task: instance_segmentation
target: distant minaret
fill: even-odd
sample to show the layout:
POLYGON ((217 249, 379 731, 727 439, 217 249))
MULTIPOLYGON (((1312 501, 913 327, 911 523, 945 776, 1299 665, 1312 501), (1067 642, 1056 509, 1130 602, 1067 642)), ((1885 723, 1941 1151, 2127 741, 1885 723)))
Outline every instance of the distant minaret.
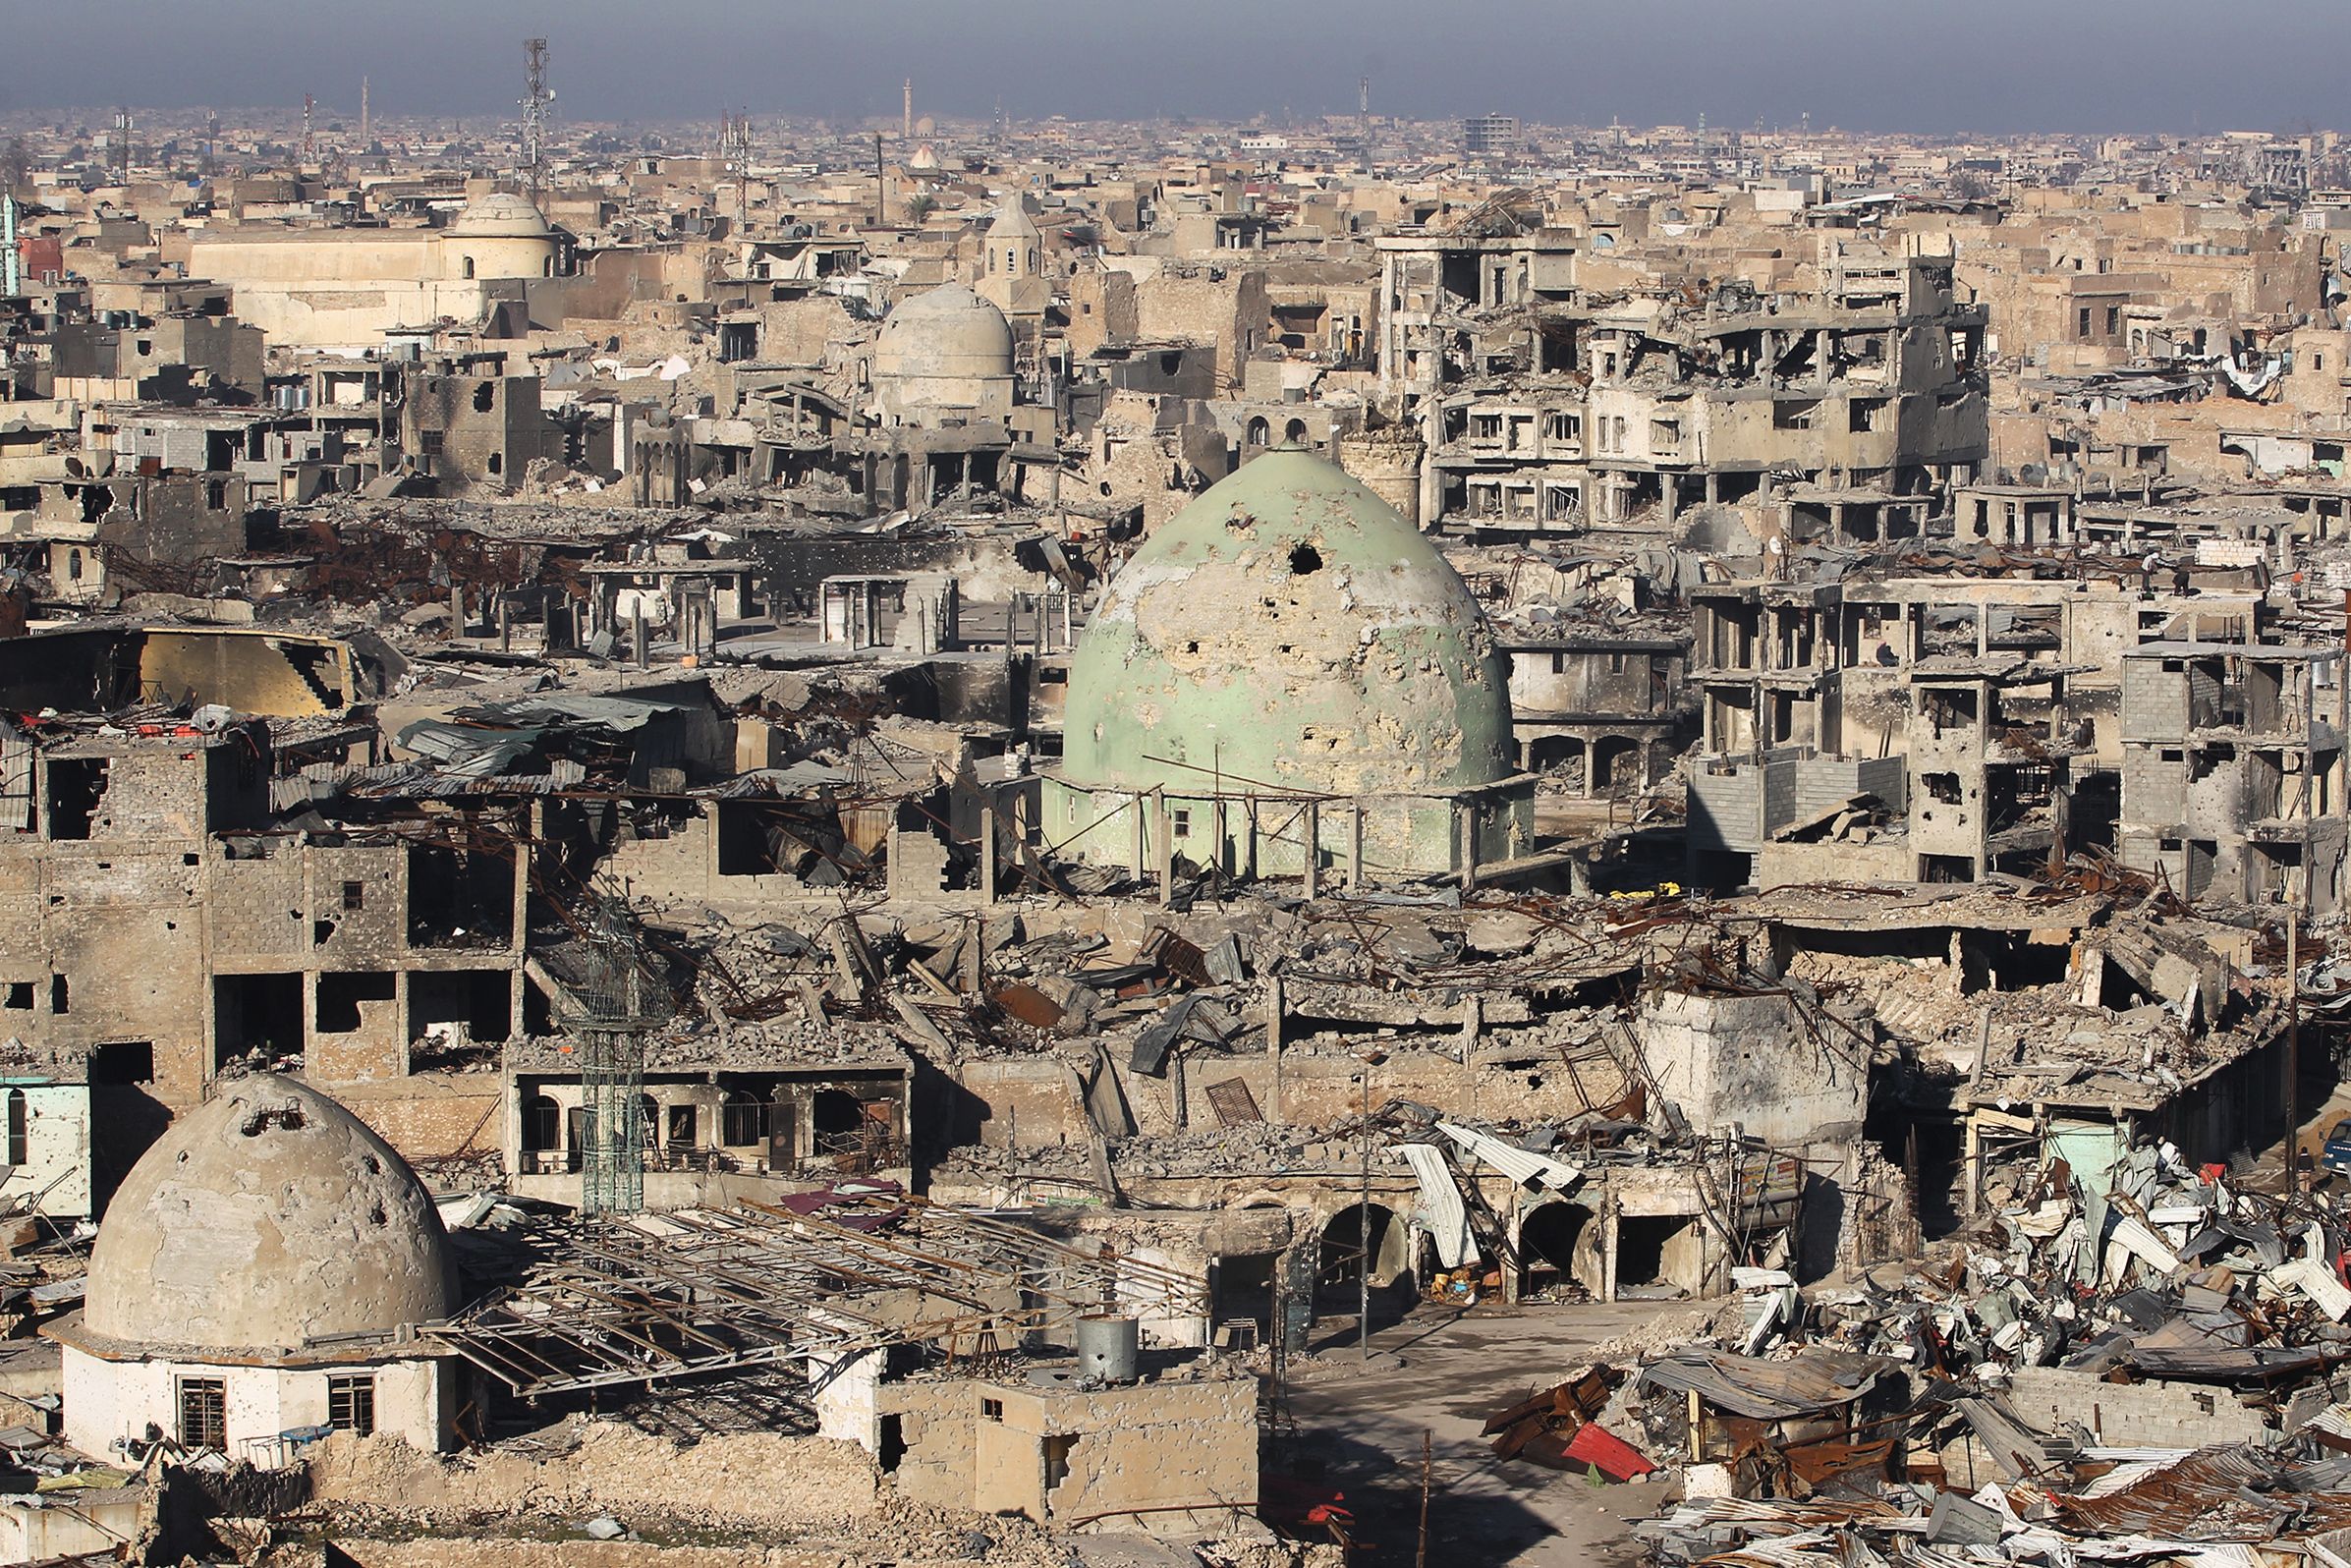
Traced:
POLYGON ((360 141, 363 149, 371 145, 370 87, 368 77, 363 75, 360 123, 360 141))
POLYGON ((314 113, 315 100, 312 94, 306 92, 303 103, 300 160, 302 167, 306 169, 315 164, 314 113))
POLYGON ((902 139, 911 141, 914 136, 915 117, 912 81, 910 77, 905 80, 903 87, 902 120, 902 139))
POLYGON ((1368 164, 1371 160, 1370 96, 1370 80, 1368 76, 1359 79, 1359 102, 1357 136, 1359 157, 1368 164))

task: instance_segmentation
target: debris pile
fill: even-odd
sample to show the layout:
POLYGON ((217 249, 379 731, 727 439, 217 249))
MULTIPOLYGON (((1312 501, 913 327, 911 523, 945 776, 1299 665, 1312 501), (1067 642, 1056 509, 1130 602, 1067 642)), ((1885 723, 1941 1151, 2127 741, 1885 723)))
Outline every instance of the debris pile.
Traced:
POLYGON ((1737 1559, 1779 1564, 2111 1559, 2211 1561, 2213 1545, 2306 1540, 2351 1525, 2351 1201, 2339 1193, 2267 1192, 2220 1166, 2190 1167, 2167 1143, 2138 1143, 2098 1162, 2088 1138, 2073 1146, 2082 1168, 2053 1153, 2014 1196, 1917 1263, 1885 1264, 1806 1292, 1780 1269, 1739 1267, 1735 1303, 1687 1342, 1597 1362, 1486 1421, 1496 1455, 1627 1482, 1660 1465, 1679 1468, 1681 1498, 1637 1531, 1658 1563, 1737 1559))

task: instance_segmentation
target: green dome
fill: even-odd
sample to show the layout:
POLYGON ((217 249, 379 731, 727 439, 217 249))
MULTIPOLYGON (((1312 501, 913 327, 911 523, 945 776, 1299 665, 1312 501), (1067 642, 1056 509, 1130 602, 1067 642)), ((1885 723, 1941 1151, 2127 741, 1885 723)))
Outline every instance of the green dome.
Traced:
POLYGON ((1063 775, 1076 785, 1199 796, 1259 790, 1330 795, 1441 794, 1492 783, 1515 773, 1505 663, 1462 580, 1427 538, 1357 479, 1301 450, 1270 451, 1209 489, 1153 533, 1112 582, 1075 651, 1065 711, 1063 775))

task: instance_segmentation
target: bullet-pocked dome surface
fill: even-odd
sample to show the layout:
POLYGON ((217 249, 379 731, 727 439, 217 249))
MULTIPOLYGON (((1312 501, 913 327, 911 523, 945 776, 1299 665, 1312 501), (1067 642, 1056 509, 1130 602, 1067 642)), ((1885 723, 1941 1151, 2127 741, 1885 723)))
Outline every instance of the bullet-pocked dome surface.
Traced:
POLYGON ((874 344, 872 370, 877 377, 992 378, 1014 373, 1014 337, 1003 310, 961 284, 948 284, 902 300, 885 318, 874 344))
POLYGON ((1477 602, 1434 545, 1361 482, 1307 452, 1283 449, 1260 456, 1202 494, 1150 536, 1113 580, 1075 650, 1065 712, 1063 775, 1076 784, 1201 795, 1269 791, 1347 795, 1444 793, 1494 782, 1514 773, 1506 666, 1477 602))
POLYGON ((134 1344, 267 1356, 342 1335, 386 1334, 446 1316, 451 1306, 446 1235, 428 1195, 397 1152, 341 1104, 297 1080, 274 1074, 221 1082, 211 1100, 180 1118, 130 1171, 108 1206, 87 1268, 83 1324, 92 1335, 134 1344))

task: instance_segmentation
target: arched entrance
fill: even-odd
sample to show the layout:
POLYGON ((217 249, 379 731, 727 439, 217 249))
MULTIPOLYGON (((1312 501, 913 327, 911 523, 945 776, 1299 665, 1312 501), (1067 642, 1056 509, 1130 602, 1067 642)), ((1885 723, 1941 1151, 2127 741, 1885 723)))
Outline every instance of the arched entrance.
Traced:
POLYGON ((1619 736, 1606 736, 1595 741, 1592 747, 1591 787, 1593 792, 1629 787, 1638 788, 1647 781, 1641 777, 1640 743, 1630 738, 1619 736))
POLYGON ((1596 1298, 1601 1288, 1600 1231, 1593 1210, 1580 1204, 1550 1201, 1528 1212, 1522 1219, 1518 1245, 1522 1263, 1521 1300, 1581 1300, 1596 1298))
POLYGON ((1325 1288, 1354 1287, 1364 1271, 1364 1260, 1369 1255, 1371 1282, 1374 1290, 1384 1289, 1409 1271, 1408 1230, 1392 1209, 1375 1202, 1367 1207, 1352 1204, 1334 1212, 1324 1225, 1319 1239, 1317 1284, 1325 1288))
POLYGON ((1529 771, 1545 771, 1574 762, 1583 756, 1584 742, 1575 736, 1541 736, 1528 741, 1526 765, 1529 771))
POLYGON ((1318 1243, 1315 1307, 1316 1319, 1356 1319, 1364 1304, 1362 1283, 1368 1266, 1372 1331, 1401 1318, 1412 1307, 1418 1294, 1410 1266, 1410 1229, 1390 1207, 1374 1203, 1364 1209, 1352 1204, 1334 1212, 1323 1226, 1318 1243))

